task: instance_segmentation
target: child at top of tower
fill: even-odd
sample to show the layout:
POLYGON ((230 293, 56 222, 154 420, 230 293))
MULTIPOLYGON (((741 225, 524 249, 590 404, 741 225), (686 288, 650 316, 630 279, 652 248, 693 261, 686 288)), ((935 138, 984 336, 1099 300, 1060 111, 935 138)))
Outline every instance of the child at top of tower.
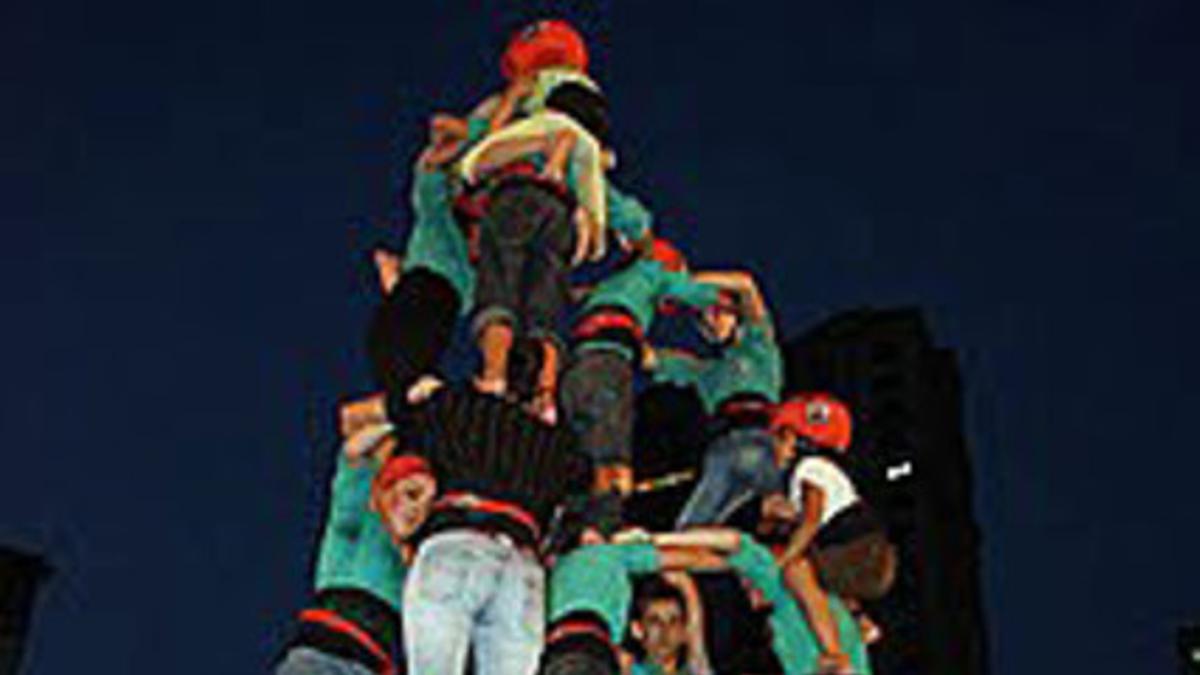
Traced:
POLYGON ((506 396, 509 356, 515 339, 531 339, 540 344, 543 357, 532 402, 533 411, 549 423, 557 419, 554 401, 561 351, 555 329, 569 297, 568 275, 571 269, 584 261, 600 259, 606 254, 610 224, 627 242, 645 240, 649 229, 649 216, 640 205, 619 200, 610 223, 608 197, 622 198, 605 181, 609 127, 606 99, 593 82, 581 72, 586 66, 586 52, 577 34, 562 22, 543 22, 517 35, 501 65, 514 79, 490 113, 491 132, 463 156, 457 171, 478 197, 479 253, 475 331, 483 362, 477 382, 479 390, 506 396))

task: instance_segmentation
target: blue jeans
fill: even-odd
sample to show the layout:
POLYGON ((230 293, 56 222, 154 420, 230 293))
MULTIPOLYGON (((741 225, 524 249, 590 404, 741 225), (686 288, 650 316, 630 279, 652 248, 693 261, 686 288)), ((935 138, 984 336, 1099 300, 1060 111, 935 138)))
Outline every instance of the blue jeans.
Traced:
POLYGON ((356 661, 335 656, 314 648, 305 646, 297 646, 289 649, 284 658, 276 668, 275 675, 376 675, 375 671, 356 661))
POLYGON ((469 647, 473 651, 475 675, 534 675, 543 645, 544 621, 544 572, 534 555, 505 537, 462 528, 435 534, 421 544, 407 577, 404 598, 404 625, 408 672, 423 675, 458 675, 463 672, 469 647))
POLYGON ((678 518, 677 527, 723 523, 751 498, 783 490, 782 474, 775 461, 772 436, 765 429, 744 427, 730 430, 717 437, 709 444, 704 459, 701 479, 678 518))

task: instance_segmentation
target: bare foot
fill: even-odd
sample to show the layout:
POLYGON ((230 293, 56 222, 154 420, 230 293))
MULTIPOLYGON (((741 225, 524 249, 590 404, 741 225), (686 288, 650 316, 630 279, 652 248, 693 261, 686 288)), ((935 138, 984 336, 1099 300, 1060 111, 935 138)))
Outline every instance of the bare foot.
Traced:
POLYGON ((541 389, 531 398, 527 406, 528 410, 532 415, 548 425, 553 426, 557 424, 558 418, 555 393, 551 390, 541 389))
POLYGON ((401 257, 383 249, 374 249, 374 261, 378 274, 381 287, 385 295, 389 295, 398 283, 402 273, 402 265, 403 261, 401 257))
POLYGON ((480 393, 500 397, 504 397, 507 393, 507 381, 503 379, 487 379, 480 377, 475 377, 473 381, 474 388, 480 393))
POLYGON ((865 613, 861 613, 856 616, 863 643, 869 645, 873 644, 879 641, 883 638, 883 632, 881 627, 865 613))
POLYGON ((407 401, 411 404, 415 404, 420 403, 430 398, 433 394, 444 386, 443 381, 436 377, 431 375, 424 375, 414 384, 408 389, 406 397, 407 401))

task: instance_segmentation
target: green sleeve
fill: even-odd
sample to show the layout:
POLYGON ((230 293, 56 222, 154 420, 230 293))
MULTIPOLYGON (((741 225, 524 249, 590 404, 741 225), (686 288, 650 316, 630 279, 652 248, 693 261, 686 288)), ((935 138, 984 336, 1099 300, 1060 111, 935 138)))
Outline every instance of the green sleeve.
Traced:
POLYGON ((327 528, 336 532, 345 534, 356 533, 361 527, 363 517, 369 510, 370 489, 375 467, 373 463, 365 461, 354 464, 339 452, 338 462, 332 487, 327 528))
POLYGON ((657 357, 657 362, 654 369, 653 378, 656 382, 673 384, 681 386, 688 386, 697 384, 703 372, 704 367, 703 362, 696 358, 667 353, 659 353, 657 357))
POLYGON ((628 574, 644 574, 657 572, 661 570, 661 560, 658 550, 652 543, 638 543, 634 544, 621 544, 622 563, 628 574))
POLYGON ((636 241, 645 237, 651 230, 653 218, 647 208, 635 197, 623 193, 615 187, 609 181, 605 181, 608 226, 625 238, 630 241, 636 241))
POLYGON ((779 603, 788 594, 783 584, 782 574, 774 557, 768 549, 755 541, 751 535, 742 532, 738 551, 727 559, 729 564, 759 590, 773 603, 779 603))
POLYGON ((468 120, 468 133, 466 141, 468 145, 472 145, 486 135, 490 126, 490 119, 486 117, 470 117, 468 120))
POLYGON ((418 166, 414 168, 413 177, 413 186, 411 196, 413 208, 417 215, 418 220, 431 220, 438 209, 447 210, 451 200, 451 194, 449 178, 443 170, 427 170, 418 166))
POLYGON ((695 308, 704 308, 716 304, 719 297, 719 288, 712 284, 695 281, 687 272, 673 272, 663 270, 660 287, 663 295, 679 301, 688 306, 695 308))

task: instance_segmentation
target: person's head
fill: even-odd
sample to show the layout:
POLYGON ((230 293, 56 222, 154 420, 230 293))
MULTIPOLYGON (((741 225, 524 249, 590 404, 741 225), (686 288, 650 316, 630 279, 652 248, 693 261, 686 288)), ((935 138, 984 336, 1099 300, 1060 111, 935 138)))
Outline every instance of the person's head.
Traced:
POLYGON ((706 308, 701 315, 701 332, 709 342, 723 346, 734 342, 737 338, 739 328, 741 324, 741 311, 735 296, 729 293, 722 292, 717 303, 706 308))
MULTIPOLYGON (((618 660, 611 646, 606 642, 591 634, 584 633, 569 635, 563 638, 553 639, 545 646, 541 659, 540 675, 617 675, 621 672, 618 660)), ((550 635, 555 632, 551 628, 550 635)))
POLYGON ((593 136, 603 149, 611 154, 610 139, 610 123, 607 100, 603 93, 589 86, 573 81, 566 81, 556 86, 547 93, 544 104, 546 108, 563 114, 571 118, 593 136))
POLYGON ((681 657, 688 640, 688 626, 687 605, 683 594, 678 588, 659 577, 648 578, 639 588, 635 601, 636 616, 631 623, 631 632, 645 652, 648 660, 661 664, 681 657))
POLYGON ((531 76, 539 70, 557 67, 586 72, 589 58, 585 42, 577 30, 566 21, 554 19, 539 21, 524 27, 511 37, 501 58, 500 69, 505 79, 510 81, 518 78, 531 76))
POLYGON ((399 455, 390 458, 379 470, 373 482, 371 498, 372 507, 382 520, 386 528, 396 541, 405 541, 423 524, 431 509, 437 489, 437 483, 428 464, 423 458, 413 455, 399 455))
POLYGON ((852 438, 852 417, 848 407, 830 394, 819 392, 807 392, 793 396, 774 406, 771 416, 770 429, 775 438, 777 460, 781 453, 789 453, 794 456, 796 443, 801 442, 816 448, 845 453, 850 446, 852 438))

